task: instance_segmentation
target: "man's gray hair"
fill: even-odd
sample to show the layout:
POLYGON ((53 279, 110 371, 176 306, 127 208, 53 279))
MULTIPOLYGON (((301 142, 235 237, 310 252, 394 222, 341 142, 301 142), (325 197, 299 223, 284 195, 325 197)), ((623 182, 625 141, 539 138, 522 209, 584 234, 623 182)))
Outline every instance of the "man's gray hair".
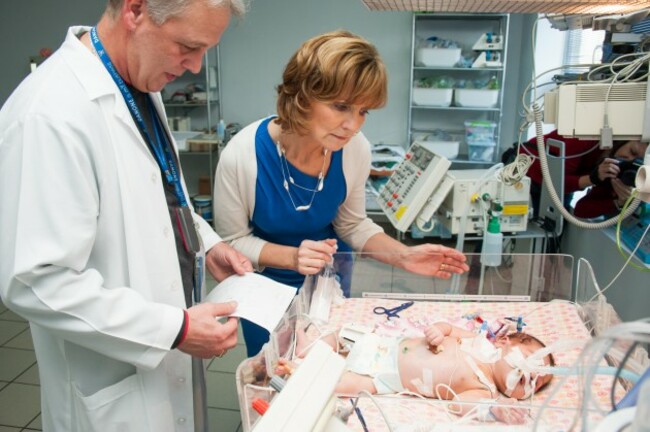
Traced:
MULTIPOLYGON (((199 1, 204 2, 213 7, 226 7, 230 9, 231 13, 235 16, 240 17, 244 15, 246 11, 246 0, 145 0, 146 2, 148 13, 151 18, 156 24, 161 25, 170 18, 181 14, 191 3, 199 1)), ((122 7, 124 0, 108 0, 107 10, 112 17, 116 17, 122 7)))

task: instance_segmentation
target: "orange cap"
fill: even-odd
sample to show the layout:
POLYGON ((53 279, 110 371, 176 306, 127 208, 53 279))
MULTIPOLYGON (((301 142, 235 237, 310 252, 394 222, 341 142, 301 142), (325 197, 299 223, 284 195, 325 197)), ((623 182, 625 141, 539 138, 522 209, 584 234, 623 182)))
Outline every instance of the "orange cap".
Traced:
POLYGON ((261 415, 262 415, 267 411, 269 407, 269 403, 265 400, 260 398, 254 398, 252 402, 252 408, 256 411, 261 415))

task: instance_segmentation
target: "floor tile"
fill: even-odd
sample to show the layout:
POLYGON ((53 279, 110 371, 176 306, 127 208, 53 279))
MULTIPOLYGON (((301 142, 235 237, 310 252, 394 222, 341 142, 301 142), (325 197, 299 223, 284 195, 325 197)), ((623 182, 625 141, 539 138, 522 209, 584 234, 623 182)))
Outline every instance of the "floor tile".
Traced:
POLYGON ((39 372, 38 368, 38 364, 35 364, 15 379, 15 382, 19 383, 35 385, 40 385, 39 372))
POLYGON ((0 381, 12 381, 36 363, 36 358, 33 351, 23 350, 10 348, 0 347, 0 381))
POLYGON ((12 311, 8 309, 5 309, 4 311, 0 313, 0 320, 3 320, 21 322, 26 323, 27 321, 12 311))
POLYGON ((13 383, 0 391, 0 406, 11 406, 11 409, 0 411, 0 424, 12 426, 23 427, 31 423, 40 414, 40 388, 37 386, 13 383))
MULTIPOLYGON (((5 347, 22 349, 29 350, 34 350, 31 334, 31 332, 28 325, 25 324, 26 328, 19 334, 4 344, 5 347)), ((3 327, 8 323, 4 323, 2 327, 3 327)))
POLYGON ((39 413, 38 417, 29 424, 28 427, 31 431, 33 429, 36 430, 42 430, 42 427, 41 416, 39 413))
POLYGON ((239 411, 239 406, 235 380, 235 375, 230 373, 214 372, 207 371, 206 375, 207 385, 207 403, 208 407, 234 410, 239 411))
POLYGON ((19 322, 9 321, 4 321, 0 326, 0 346, 4 345, 11 340, 24 331, 28 328, 28 324, 19 322))
POLYGON ((241 421, 239 411, 226 410, 222 409, 210 408, 208 410, 209 426, 209 432, 237 432, 239 429, 241 421))
POLYGON ((19 428, 16 428, 5 426, 0 426, 0 432, 19 432, 23 429, 19 428))

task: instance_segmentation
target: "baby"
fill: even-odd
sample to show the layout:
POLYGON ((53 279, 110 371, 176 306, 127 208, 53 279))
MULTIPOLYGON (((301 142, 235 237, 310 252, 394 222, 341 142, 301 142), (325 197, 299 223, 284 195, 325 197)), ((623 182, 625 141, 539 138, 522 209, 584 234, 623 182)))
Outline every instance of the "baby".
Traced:
MULTIPOLYGON (((337 385, 336 392, 355 395, 364 390, 372 394, 398 393, 408 391, 427 397, 468 402, 493 401, 498 400, 510 404, 529 397, 551 382, 552 375, 544 375, 536 372, 537 367, 554 366, 553 356, 544 349, 545 345, 534 337, 522 332, 499 336, 492 342, 483 333, 477 334, 445 322, 438 322, 424 329, 424 337, 394 338, 367 333, 357 339, 347 357, 347 369, 337 385)), ((497 406, 481 409, 479 405, 458 404, 449 407, 455 414, 464 415, 471 410, 483 411, 478 417, 485 419, 492 417, 505 423, 523 424, 528 410, 497 406)), ((300 355, 307 342, 305 331, 298 332, 296 352, 300 355)), ((291 369, 287 361, 281 360, 275 373, 283 374, 291 369)), ((335 348, 337 343, 333 334, 323 339, 335 348)))

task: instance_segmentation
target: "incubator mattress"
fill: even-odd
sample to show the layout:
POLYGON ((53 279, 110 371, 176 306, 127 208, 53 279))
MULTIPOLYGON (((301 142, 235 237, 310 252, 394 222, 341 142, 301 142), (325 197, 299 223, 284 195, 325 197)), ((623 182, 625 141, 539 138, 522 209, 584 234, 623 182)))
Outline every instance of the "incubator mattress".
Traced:
MULTIPOLYGON (((523 315, 526 325, 524 330, 549 345, 558 340, 573 339, 590 339, 589 332, 577 312, 575 305, 567 302, 528 303, 416 302, 413 306, 399 313, 401 321, 416 322, 424 317, 440 317, 455 321, 467 314, 478 313, 487 320, 499 317, 523 315)), ((377 398, 382 410, 393 425, 406 430, 422 430, 433 431, 458 430, 459 424, 449 430, 450 424, 460 421, 458 417, 447 414, 442 403, 435 400, 422 401, 413 397, 392 395, 377 398), (446 427, 430 428, 433 423, 445 423, 446 427)), ((561 388, 547 404, 554 409, 543 410, 537 431, 556 431, 567 430, 573 421, 582 398, 582 385, 579 377, 572 376, 564 382, 561 388)), ((373 314, 373 307, 380 306, 390 308, 400 305, 404 301, 370 298, 347 299, 342 305, 333 307, 330 316, 330 325, 337 326, 352 322, 386 329, 386 316, 373 314)), ((531 417, 526 425, 512 430, 530 430, 539 408, 561 382, 564 377, 556 377, 547 388, 522 403, 531 407, 531 417)), ((378 408, 367 398, 361 398, 359 403, 369 431, 384 431, 388 429, 378 408)), ((609 409, 612 376, 597 376, 590 387, 599 406, 609 409)), ((554 354, 558 366, 572 366, 582 350, 577 348, 570 351, 554 354)), ((352 415, 347 425, 354 431, 364 431, 357 417, 352 415)), ((465 430, 488 430, 490 426, 485 423, 465 430)), ((619 385, 617 399, 623 395, 619 385)), ((503 429, 503 424, 492 424, 503 429)))

